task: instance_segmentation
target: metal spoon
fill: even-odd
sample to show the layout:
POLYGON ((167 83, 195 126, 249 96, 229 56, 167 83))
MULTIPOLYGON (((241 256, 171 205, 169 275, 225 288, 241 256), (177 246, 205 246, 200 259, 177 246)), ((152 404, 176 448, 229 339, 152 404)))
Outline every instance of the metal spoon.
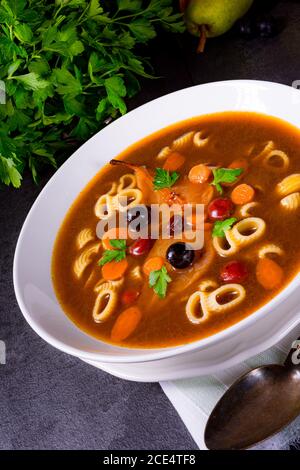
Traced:
POLYGON ((279 431, 300 414, 300 337, 294 344, 283 365, 268 365, 257 368, 247 373, 237 380, 226 392, 216 405, 211 414, 207 423, 204 436, 207 447, 213 450, 224 449, 245 449, 271 436, 279 431))

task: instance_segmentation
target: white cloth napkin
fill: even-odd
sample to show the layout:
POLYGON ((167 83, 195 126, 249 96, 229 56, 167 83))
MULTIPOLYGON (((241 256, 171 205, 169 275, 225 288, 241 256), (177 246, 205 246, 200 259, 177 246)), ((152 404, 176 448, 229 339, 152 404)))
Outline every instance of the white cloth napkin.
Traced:
MULTIPOLYGON (((213 375, 189 379, 161 382, 161 387, 177 411, 197 445, 202 450, 207 450, 204 441, 204 432, 207 420, 216 403, 232 383, 243 374, 249 370, 264 364, 273 363, 283 363, 293 343, 300 335, 300 326, 298 326, 279 343, 261 354, 257 355, 238 365, 219 372, 213 375)), ((300 416, 280 433, 264 442, 254 447, 254 449, 269 449, 278 450, 289 449, 289 445, 300 446, 300 416)))

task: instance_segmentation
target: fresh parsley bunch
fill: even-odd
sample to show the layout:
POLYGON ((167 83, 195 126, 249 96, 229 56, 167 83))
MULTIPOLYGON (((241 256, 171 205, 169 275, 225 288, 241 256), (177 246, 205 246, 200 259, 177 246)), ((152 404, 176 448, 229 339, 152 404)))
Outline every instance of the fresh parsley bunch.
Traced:
POLYGON ((58 155, 73 151, 69 145, 75 145, 87 139, 102 127, 105 120, 126 113, 126 100, 140 91, 138 77, 153 77, 147 71, 149 63, 137 54, 137 45, 144 44, 156 36, 156 27, 161 26, 172 32, 182 32, 184 28, 181 15, 173 11, 172 0, 113 0, 106 2, 95 0, 0 0, 0 79, 6 90, 6 104, 0 104, 0 180, 7 185, 20 186, 23 172, 26 167, 30 168, 34 181, 37 182, 40 168, 44 163, 57 167, 58 155))

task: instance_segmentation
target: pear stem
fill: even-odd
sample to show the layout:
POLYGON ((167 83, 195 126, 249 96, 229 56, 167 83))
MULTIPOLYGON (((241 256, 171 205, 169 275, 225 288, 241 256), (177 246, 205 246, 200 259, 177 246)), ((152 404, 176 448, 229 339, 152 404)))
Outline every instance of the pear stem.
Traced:
POLYGON ((203 53, 204 51, 207 38, 206 33, 206 27, 205 25, 201 25, 200 28, 200 37, 197 49, 197 53, 203 53))

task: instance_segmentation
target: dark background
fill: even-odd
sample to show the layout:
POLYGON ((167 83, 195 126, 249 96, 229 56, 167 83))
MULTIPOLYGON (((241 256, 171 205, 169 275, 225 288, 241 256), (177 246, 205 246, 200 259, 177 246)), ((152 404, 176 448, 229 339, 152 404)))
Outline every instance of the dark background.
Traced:
MULTIPOLYGON (((122 381, 53 348, 38 337, 25 321, 18 307, 13 290, 12 273, 13 256, 18 235, 26 215, 42 187, 51 175, 46 175, 38 188, 26 177, 20 190, 0 188, 0 338, 7 343, 7 364, 0 367, 0 449, 156 449, 167 450, 180 449, 193 450, 196 446, 176 412, 157 384, 145 384, 122 381)), ((131 109, 163 94, 196 84, 229 79, 256 79, 273 81, 290 85, 295 80, 300 79, 300 4, 296 1, 281 1, 273 8, 274 15, 281 18, 285 27, 279 35, 273 38, 245 40, 231 33, 208 42, 204 55, 195 55, 196 41, 187 34, 179 37, 164 34, 152 43, 149 54, 156 73, 163 78, 142 82, 142 92, 130 103, 131 109)))

